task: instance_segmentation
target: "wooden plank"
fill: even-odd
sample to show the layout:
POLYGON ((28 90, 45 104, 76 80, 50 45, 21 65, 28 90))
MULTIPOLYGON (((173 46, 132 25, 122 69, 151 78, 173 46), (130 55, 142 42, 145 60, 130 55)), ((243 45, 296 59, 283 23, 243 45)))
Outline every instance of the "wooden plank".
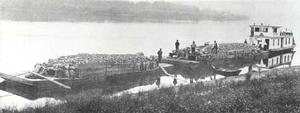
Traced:
POLYGON ((60 86, 67 89, 71 89, 71 87, 63 84, 59 82, 49 78, 40 74, 33 72, 29 72, 43 78, 45 78, 47 80, 60 86))
POLYGON ((16 82, 24 84, 33 86, 33 82, 30 81, 23 78, 17 77, 12 75, 8 75, 0 72, 0 77, 8 81, 16 82))

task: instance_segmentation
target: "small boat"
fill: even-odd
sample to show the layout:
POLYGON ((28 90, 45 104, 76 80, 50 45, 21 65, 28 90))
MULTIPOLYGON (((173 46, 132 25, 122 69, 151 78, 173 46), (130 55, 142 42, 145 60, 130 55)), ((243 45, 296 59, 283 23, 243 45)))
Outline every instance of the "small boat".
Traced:
POLYGON ((243 70, 235 70, 220 68, 218 68, 212 65, 211 66, 211 67, 214 73, 222 75, 226 77, 232 76, 236 76, 240 74, 239 73, 243 70))

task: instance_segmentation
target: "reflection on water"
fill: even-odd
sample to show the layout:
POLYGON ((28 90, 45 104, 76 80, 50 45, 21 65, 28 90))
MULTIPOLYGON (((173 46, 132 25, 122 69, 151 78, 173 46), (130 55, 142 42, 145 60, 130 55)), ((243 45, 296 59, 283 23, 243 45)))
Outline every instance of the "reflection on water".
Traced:
POLYGON ((261 59, 261 60, 259 64, 258 65, 264 68, 268 68, 269 69, 281 67, 287 66, 291 66, 295 52, 293 51, 288 51, 286 52, 271 54, 267 57, 269 58, 261 59))
POLYGON ((29 100, 23 97, 15 95, 14 94, 3 91, 0 90, 0 109, 15 109, 20 110, 24 109, 28 107, 42 107, 46 105, 46 104, 53 105, 57 105, 63 103, 64 101, 53 99, 55 98, 41 98, 34 100, 29 100))
POLYGON ((2 78, 0 78, 0 83, 4 82, 4 79, 2 78))
POLYGON ((174 77, 166 76, 161 76, 159 79, 160 83, 158 84, 157 85, 158 80, 156 80, 153 84, 141 86, 139 86, 122 91, 114 94, 111 96, 120 96, 124 94, 135 94, 137 93, 151 91, 157 89, 163 88, 174 87, 178 86, 187 85, 198 82, 204 82, 204 83, 209 81, 216 80, 223 78, 225 77, 221 75, 209 76, 201 79, 195 80, 196 79, 185 78, 181 75, 176 75, 177 81, 178 82, 174 83, 174 77))
MULTIPOLYGON (((237 69, 241 70, 240 75, 245 74, 252 70, 248 69, 253 66, 259 66, 259 68, 268 68, 266 69, 279 68, 285 66, 285 65, 290 66, 292 62, 295 51, 288 51, 286 52, 281 52, 273 53, 269 54, 266 58, 256 59, 257 58, 249 59, 230 59, 216 60, 212 62, 214 64, 220 67, 225 67, 228 69, 230 68, 237 69)), ((216 80, 217 79, 225 78, 224 76, 215 74, 212 74, 208 76, 203 78, 203 77, 199 78, 199 76, 203 76, 203 73, 209 73, 203 71, 210 71, 210 69, 204 67, 207 67, 207 64, 200 63, 195 66, 199 69, 201 67, 202 74, 198 73, 198 77, 193 75, 186 74, 184 76, 180 74, 176 75, 176 85, 174 82, 175 78, 170 76, 161 76, 159 79, 159 83, 158 85, 158 80, 154 81, 154 83, 152 84, 134 87, 114 94, 113 96, 119 96, 123 94, 133 94, 141 92, 150 91, 161 88, 173 87, 175 86, 186 85, 197 82, 203 82, 203 83, 214 80, 214 76, 216 80)), ((193 65, 189 64, 189 67, 187 71, 193 71, 193 65)), ((232 80, 239 81, 243 80, 246 78, 236 78, 232 80)), ((178 67, 174 66, 173 68, 178 71, 178 67)), ((181 65, 180 69, 181 68, 188 68, 181 65)), ((179 71, 183 71, 185 70, 181 70, 179 71)))

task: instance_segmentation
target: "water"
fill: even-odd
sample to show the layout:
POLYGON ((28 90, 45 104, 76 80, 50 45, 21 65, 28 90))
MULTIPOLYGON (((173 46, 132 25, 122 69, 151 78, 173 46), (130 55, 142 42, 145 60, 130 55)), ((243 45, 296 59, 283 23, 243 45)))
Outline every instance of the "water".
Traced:
MULTIPOLYGON (((143 52, 147 55, 156 55, 157 49, 162 48, 165 56, 174 49, 174 44, 177 39, 181 43, 180 47, 188 47, 194 40, 198 46, 210 41, 212 43, 215 39, 220 43, 243 42, 247 37, 249 33, 249 29, 248 25, 253 23, 250 21, 238 21, 226 22, 204 21, 197 23, 90 23, 84 22, 80 23, 62 22, 27 22, 5 21, 0 21, 0 72, 9 73, 9 74, 22 73, 23 71, 32 70, 35 63, 41 62, 45 62, 50 58, 56 58, 60 56, 81 53, 132 53, 143 52)), ((128 89, 129 91, 136 92, 141 89, 146 90, 150 88, 155 89, 154 78, 142 78, 138 81, 133 80, 131 81, 127 81, 128 88, 122 90, 128 89), (147 81, 142 84, 139 81, 147 81)), ((300 41, 296 38, 300 35, 296 31, 300 30, 300 24, 296 25, 291 25, 294 32, 296 43, 300 43, 300 41)), ((179 73, 183 70, 178 70, 173 73, 182 75, 183 79, 190 80, 189 73, 179 73)), ((292 65, 300 65, 299 54, 296 51, 292 65)), ((172 86, 172 79, 167 77, 163 78, 166 86, 172 86)), ((24 98, 20 99, 20 95, 13 98, 9 98, 9 100, 24 100, 24 98)), ((242 73, 247 73, 247 67, 239 67, 243 69, 242 73)), ((202 69, 194 73, 204 73, 202 69)), ((197 76, 192 76, 196 80, 200 80, 197 76)), ((299 51, 300 49, 298 45, 295 50, 299 51)), ((6 94, 4 92, 0 90, 0 94, 6 94)), ((29 100, 23 104, 30 103, 29 100)), ((8 99, 2 97, 0 99, 8 99)), ((119 83, 123 84, 124 81, 119 83)))
POLYGON ((28 107, 42 107, 46 105, 46 104, 53 105, 57 105, 63 103, 64 101, 59 100, 52 98, 45 98, 47 97, 37 99, 35 100, 29 100, 23 97, 15 95, 14 94, 3 91, 0 90, 0 110, 3 109, 13 109, 20 110, 24 109, 28 107))
POLYGON ((162 48, 165 56, 174 48, 175 39, 181 41, 181 47, 188 47, 194 40, 199 45, 201 45, 208 41, 218 40, 220 43, 225 42, 242 42, 246 39, 248 32, 248 21, 230 22, 220 22, 202 21, 197 24, 183 23, 177 24, 179 23, 79 23, 57 22, 52 23, 42 22, 24 22, 2 21, 0 25, 0 40, 1 44, 0 57, 0 72, 12 73, 29 70, 33 68, 34 64, 38 62, 44 62, 51 58, 55 58, 62 55, 67 55, 81 53, 132 53, 143 52, 147 55, 156 55, 157 49, 162 48))
MULTIPOLYGON (((175 39, 181 42, 181 47, 187 47, 194 41, 199 45, 205 44, 204 42, 217 40, 219 43, 242 42, 246 39, 249 33, 249 27, 250 21, 219 22, 207 21, 202 21, 196 24, 186 23, 80 23, 58 22, 49 23, 47 22, 25 22, 5 21, 1 21, 0 26, 0 72, 13 73, 32 70, 35 63, 41 62, 45 62, 50 58, 56 58, 62 55, 67 55, 81 53, 132 53, 143 52, 147 55, 156 55, 157 49, 162 48, 165 56, 174 48, 175 39)), ((295 31, 295 38, 297 42, 300 42, 297 38, 298 34, 295 31)), ((297 60, 294 65, 300 64, 297 60)), ((299 51, 299 46, 295 49, 299 51)))

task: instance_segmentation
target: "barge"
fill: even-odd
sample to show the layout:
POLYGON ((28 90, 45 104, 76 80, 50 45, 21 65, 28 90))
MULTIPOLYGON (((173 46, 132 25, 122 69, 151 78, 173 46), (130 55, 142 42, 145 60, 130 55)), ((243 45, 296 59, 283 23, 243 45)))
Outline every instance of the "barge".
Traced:
MULTIPOLYGON (((17 95, 25 97, 29 99, 35 99, 39 97, 49 97, 65 95, 71 93, 75 93, 84 90, 100 88, 110 91, 116 89, 110 89, 106 88, 106 85, 110 84, 112 78, 114 82, 121 81, 124 79, 129 79, 127 78, 140 75, 139 77, 143 78, 145 76, 141 76, 142 73, 147 73, 151 71, 155 71, 160 68, 152 62, 148 62, 138 63, 126 62, 120 63, 98 62, 94 62, 76 65, 76 69, 75 73, 70 70, 74 68, 65 68, 65 70, 52 68, 45 67, 36 69, 32 71, 17 75, 11 75, 0 72, 0 77, 6 81, 0 83, 0 89, 6 91, 10 92, 17 95)), ((40 67, 39 65, 35 67, 40 67)), ((134 85, 133 83, 129 85, 134 85)), ((125 85, 124 83, 121 85, 125 85)))

